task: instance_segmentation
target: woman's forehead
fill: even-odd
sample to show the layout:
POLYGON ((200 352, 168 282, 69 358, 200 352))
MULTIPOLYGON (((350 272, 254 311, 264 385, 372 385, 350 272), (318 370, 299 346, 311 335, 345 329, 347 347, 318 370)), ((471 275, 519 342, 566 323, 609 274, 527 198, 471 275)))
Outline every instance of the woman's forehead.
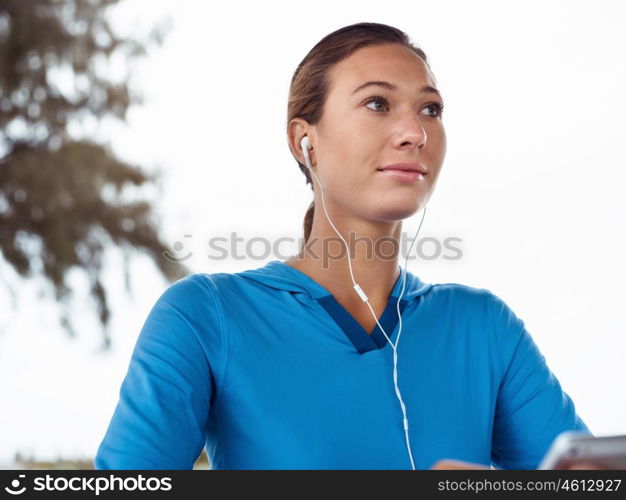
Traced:
POLYGON ((407 86, 411 88, 417 88, 426 85, 436 85, 428 68, 424 62, 416 53, 405 47, 395 44, 386 44, 360 48, 346 58, 331 67, 328 72, 329 89, 346 96, 352 95, 357 88, 370 81, 386 81, 398 87, 407 86))

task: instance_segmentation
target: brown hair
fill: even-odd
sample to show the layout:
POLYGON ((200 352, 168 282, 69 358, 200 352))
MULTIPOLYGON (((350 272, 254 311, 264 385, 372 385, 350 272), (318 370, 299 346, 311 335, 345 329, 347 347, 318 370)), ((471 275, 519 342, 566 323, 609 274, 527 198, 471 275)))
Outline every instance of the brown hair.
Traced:
MULTIPOLYGON (((293 118, 302 118, 312 125, 316 124, 322 116, 323 107, 328 90, 327 70, 332 66, 351 55, 356 50, 362 47, 386 43, 397 43, 415 52, 424 62, 428 66, 427 57, 423 50, 413 44, 407 34, 397 28, 379 23, 363 22, 341 28, 327 35, 314 46, 299 64, 293 75, 289 90, 287 120, 287 127, 293 118)), ((303 223, 305 244, 309 237, 314 214, 314 202, 312 201, 305 214, 303 223)), ((313 185, 311 177, 306 166, 299 162, 294 154, 300 169, 305 176, 307 184, 313 185)))

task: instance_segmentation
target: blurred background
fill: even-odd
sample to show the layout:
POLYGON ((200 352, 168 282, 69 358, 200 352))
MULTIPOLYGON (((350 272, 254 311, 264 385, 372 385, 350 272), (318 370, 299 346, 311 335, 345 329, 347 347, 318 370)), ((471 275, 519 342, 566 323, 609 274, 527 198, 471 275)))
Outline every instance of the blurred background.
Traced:
MULTIPOLYGON (((422 247, 430 257, 410 259, 409 270, 430 283, 454 282, 488 289, 506 301, 524 323, 594 435, 626 434, 626 401, 621 396, 626 378, 626 308, 624 251, 626 244, 625 150, 626 122, 625 7, 622 1, 386 1, 319 2, 301 7, 285 2, 231 2, 119 0, 0 0, 0 402, 0 468, 89 468, 112 415, 136 338, 153 303, 171 282, 191 272, 235 272, 296 254, 297 244, 280 246, 282 254, 265 254, 253 245, 245 258, 218 258, 208 245, 211 238, 301 238, 302 218, 312 196, 286 144, 287 87, 299 62, 320 38, 342 26, 363 21, 387 23, 404 30, 427 54, 445 103, 443 119, 448 139, 447 157, 418 238, 456 238, 460 259, 422 247)), ((405 220, 403 231, 413 237, 422 213, 405 220)), ((207 467, 204 452, 195 467, 207 467)))

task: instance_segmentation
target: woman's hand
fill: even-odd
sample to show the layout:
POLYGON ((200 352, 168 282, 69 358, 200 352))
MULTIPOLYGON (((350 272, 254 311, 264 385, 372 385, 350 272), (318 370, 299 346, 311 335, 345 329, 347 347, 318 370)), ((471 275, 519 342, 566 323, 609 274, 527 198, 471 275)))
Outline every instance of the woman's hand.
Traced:
MULTIPOLYGON (((449 459, 441 459, 434 464, 431 468, 431 470, 491 470, 491 466, 487 466, 480 464, 449 459)), ((607 470, 607 469, 591 462, 580 462, 579 463, 575 463, 563 470, 607 470)))
POLYGON ((479 464, 449 459, 441 459, 434 464, 431 468, 431 470, 486 470, 484 469, 490 470, 492 467, 479 464))
POLYGON ((591 462, 577 462, 579 463, 574 463, 570 466, 565 469, 567 470, 610 470, 610 469, 600 466, 591 462))

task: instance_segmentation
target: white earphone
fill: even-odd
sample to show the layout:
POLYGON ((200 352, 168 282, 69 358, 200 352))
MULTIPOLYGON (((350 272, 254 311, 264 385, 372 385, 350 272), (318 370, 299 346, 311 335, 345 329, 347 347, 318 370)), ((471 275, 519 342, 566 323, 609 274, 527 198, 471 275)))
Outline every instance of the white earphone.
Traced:
POLYGON ((322 204, 327 220, 344 243, 348 252, 347 258, 352 281, 354 285, 353 287, 359 296, 368 306, 378 326, 393 349, 393 355, 394 367, 393 376, 396 394, 400 403, 403 415, 403 426, 405 433, 406 444, 412 468, 415 471, 415 467, 410 444, 408 429, 408 422, 405 405, 398 387, 397 380, 397 347, 402 329, 402 320, 399 308, 400 301, 404 293, 406 281, 406 271, 408 260, 408 256, 420 230, 425 215, 426 207, 424 209, 421 221, 416 234, 407 253, 404 267, 402 289, 401 293, 396 304, 399 323, 399 329, 397 338, 395 344, 393 344, 380 324, 366 294, 356 282, 353 273, 349 253, 349 248, 347 243, 331 221, 326 209, 323 188, 319 180, 312 167, 309 152, 312 148, 306 135, 302 138, 300 143, 307 167, 318 183, 322 197, 322 204))
POLYGON ((305 135, 302 139, 300 143, 303 154, 305 158, 306 164, 309 169, 311 169, 311 165, 309 153, 309 149, 311 149, 310 142, 309 144, 308 136, 305 135))

